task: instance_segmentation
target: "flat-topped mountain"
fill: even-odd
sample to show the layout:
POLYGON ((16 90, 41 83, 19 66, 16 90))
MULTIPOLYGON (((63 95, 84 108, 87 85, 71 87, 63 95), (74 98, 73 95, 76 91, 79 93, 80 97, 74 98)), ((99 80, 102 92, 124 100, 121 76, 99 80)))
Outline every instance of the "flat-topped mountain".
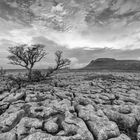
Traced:
POLYGON ((138 60, 118 60, 111 58, 99 58, 95 60, 93 60, 85 67, 83 68, 86 69, 101 70, 112 70, 127 71, 140 71, 140 61, 138 60))

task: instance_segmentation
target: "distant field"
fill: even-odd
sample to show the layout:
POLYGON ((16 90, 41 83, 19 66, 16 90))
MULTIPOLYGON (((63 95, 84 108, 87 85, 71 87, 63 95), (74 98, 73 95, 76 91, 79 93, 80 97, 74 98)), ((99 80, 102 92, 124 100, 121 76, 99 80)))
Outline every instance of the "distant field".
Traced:
MULTIPOLYGON (((99 69, 101 70, 97 69, 93 70, 94 69, 70 69, 68 70, 62 70, 58 72, 62 73, 75 72, 100 72, 104 73, 111 72, 125 72, 123 73, 127 72, 134 73, 139 73, 140 71, 132 70, 113 70, 99 69)), ((19 73, 24 73, 27 71, 24 69, 6 69, 6 70, 8 74, 19 73)), ((47 73, 47 69, 41 69, 41 71, 45 73, 46 71, 47 73)))

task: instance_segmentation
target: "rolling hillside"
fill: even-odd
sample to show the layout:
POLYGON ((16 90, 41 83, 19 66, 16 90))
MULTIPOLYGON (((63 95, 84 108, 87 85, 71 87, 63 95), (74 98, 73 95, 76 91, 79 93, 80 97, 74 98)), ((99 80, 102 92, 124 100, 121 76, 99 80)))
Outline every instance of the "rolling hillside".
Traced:
POLYGON ((99 58, 95 60, 93 60, 85 67, 82 69, 99 70, 112 70, 127 71, 140 71, 140 61, 136 60, 118 60, 111 58, 99 58))

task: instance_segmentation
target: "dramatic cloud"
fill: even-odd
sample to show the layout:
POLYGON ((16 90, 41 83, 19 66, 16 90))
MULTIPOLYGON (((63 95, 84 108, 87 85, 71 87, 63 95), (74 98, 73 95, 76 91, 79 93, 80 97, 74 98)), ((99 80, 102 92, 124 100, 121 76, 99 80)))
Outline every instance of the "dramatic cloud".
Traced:
MULTIPOLYGON (((12 45, 24 43, 42 43, 46 45, 46 50, 47 50, 53 53, 58 49, 65 51, 66 56, 70 58, 72 62, 72 67, 80 67, 84 65, 89 61, 98 57, 114 57, 120 59, 139 59, 139 57, 136 51, 140 52, 139 51, 140 47, 140 0, 74 0, 27 0, 29 1, 21 0, 1 0, 0 3, 0 47, 1 59, 6 60, 8 46, 12 45), (137 55, 133 55, 136 53, 137 55)), ((49 63, 54 63, 49 58, 55 56, 50 54, 48 60, 49 63)), ((45 63, 46 62, 42 62, 42 67, 44 67, 45 63)))

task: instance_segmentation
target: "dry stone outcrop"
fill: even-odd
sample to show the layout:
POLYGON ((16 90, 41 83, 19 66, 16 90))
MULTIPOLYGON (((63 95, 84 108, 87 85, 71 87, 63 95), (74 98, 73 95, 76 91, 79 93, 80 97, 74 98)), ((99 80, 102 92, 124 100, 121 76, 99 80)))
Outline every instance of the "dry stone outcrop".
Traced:
POLYGON ((102 73, 84 72, 76 73, 70 72, 72 73, 61 73, 56 75, 55 80, 50 83, 40 83, 32 85, 31 84, 22 89, 7 91, 5 89, 5 87, 1 88, 0 93, 0 140, 140 140, 140 78, 138 79, 139 74, 127 73, 102 73))

